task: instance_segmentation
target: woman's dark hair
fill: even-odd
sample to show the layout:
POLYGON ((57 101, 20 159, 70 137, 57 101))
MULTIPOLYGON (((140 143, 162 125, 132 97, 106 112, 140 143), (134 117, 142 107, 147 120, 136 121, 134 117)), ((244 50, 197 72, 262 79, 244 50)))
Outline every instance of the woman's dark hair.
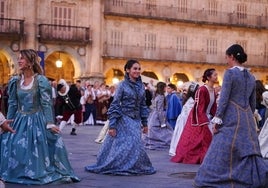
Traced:
POLYGON ((243 47, 238 44, 233 44, 233 45, 229 47, 226 51, 226 55, 230 55, 229 56, 233 55, 234 58, 241 64, 245 63, 247 60, 247 55, 244 51, 243 47))
POLYGON ((256 80, 255 82, 256 86, 256 107, 260 107, 259 106, 261 103, 263 99, 262 94, 262 93, 266 91, 266 90, 263 84, 260 80, 256 80))
POLYGON ((205 82, 209 79, 207 78, 212 76, 211 75, 214 73, 215 69, 213 68, 209 68, 211 69, 206 69, 202 77, 202 82, 206 83, 205 82))
POLYGON ((169 83, 167 86, 176 91, 177 91, 177 88, 175 84, 169 83))
POLYGON ((124 67, 124 71, 128 70, 126 69, 131 69, 132 66, 136 63, 140 64, 139 63, 137 60, 131 59, 127 61, 124 67))
POLYGON ((156 86, 156 88, 155 95, 159 94, 160 95, 164 95, 165 93, 166 83, 162 82, 158 82, 156 86))
MULTIPOLYGON (((165 95, 165 89, 167 85, 166 83, 162 82, 158 82, 156 86, 156 90, 154 95, 154 99, 157 95, 165 95)), ((166 97, 164 97, 164 105, 166 108, 166 97)))

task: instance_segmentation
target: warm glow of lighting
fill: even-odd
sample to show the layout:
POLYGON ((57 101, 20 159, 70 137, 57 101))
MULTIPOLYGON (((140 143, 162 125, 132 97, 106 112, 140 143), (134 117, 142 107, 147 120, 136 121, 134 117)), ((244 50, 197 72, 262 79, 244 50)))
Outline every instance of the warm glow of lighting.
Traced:
POLYGON ((267 89, 268 91, 268 84, 265 84, 265 89, 267 89))
POLYGON ((180 80, 177 82, 177 86, 182 86, 184 82, 180 80))
POLYGON ((56 62, 56 66, 57 68, 61 68, 62 66, 62 62, 59 58, 56 62))
POLYGON ((112 79, 112 83, 114 84, 118 84, 119 83, 119 79, 115 77, 112 79))

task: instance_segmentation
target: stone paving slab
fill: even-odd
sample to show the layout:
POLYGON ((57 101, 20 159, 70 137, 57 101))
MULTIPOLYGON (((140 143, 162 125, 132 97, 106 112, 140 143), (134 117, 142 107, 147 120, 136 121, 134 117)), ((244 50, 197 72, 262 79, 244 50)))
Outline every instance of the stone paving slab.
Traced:
POLYGON ((140 176, 120 176, 102 175, 86 172, 84 169, 85 166, 96 162, 96 157, 101 144, 95 144, 94 140, 103 126, 80 126, 78 129, 78 136, 72 136, 69 134, 72 126, 66 126, 62 133, 64 141, 68 151, 70 161, 75 172, 80 179, 81 177, 81 182, 68 184, 54 185, 32 186, 13 184, 6 184, 5 188, 15 188, 34 187, 43 188, 47 187, 71 188, 123 188, 191 188, 195 174, 199 167, 199 165, 180 164, 170 162, 170 156, 168 155, 168 151, 158 151, 146 150, 153 164, 157 171, 156 174, 140 176))

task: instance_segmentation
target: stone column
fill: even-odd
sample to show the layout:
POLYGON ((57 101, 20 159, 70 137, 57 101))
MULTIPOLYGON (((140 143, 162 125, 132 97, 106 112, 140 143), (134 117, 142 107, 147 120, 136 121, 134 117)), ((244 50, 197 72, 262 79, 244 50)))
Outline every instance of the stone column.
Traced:
POLYGON ((92 36, 91 53, 89 59, 89 63, 88 61, 89 66, 86 72, 85 76, 94 81, 97 80, 102 82, 104 77, 103 72, 103 62, 101 57, 102 53, 102 46, 101 42, 102 38, 103 17, 102 12, 103 1, 101 0, 93 0, 92 3, 92 9, 91 20, 92 20, 90 28, 91 28, 92 33, 91 38, 92 36))
POLYGON ((25 36, 24 41, 25 39, 24 45, 26 45, 21 48, 31 48, 35 50, 38 50, 36 44, 36 32, 38 28, 37 27, 38 20, 37 19, 38 1, 34 0, 30 0, 26 1, 23 1, 23 15, 25 18, 25 20, 24 25, 25 23, 24 31, 26 35, 25 36))

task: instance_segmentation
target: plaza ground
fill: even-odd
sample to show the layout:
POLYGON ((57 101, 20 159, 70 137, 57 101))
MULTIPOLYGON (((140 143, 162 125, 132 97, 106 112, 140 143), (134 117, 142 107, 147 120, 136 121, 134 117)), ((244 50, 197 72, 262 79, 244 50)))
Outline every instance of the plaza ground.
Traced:
POLYGON ((170 156, 168 155, 168 151, 158 151, 146 150, 157 172, 153 175, 135 176, 120 176, 102 175, 86 172, 83 168, 90 164, 94 164, 96 161, 96 156, 101 145, 94 142, 94 141, 102 127, 103 126, 80 126, 77 131, 78 135, 74 136, 70 135, 71 126, 66 126, 62 133, 64 141, 68 151, 70 161, 76 174, 81 180, 81 182, 68 184, 35 186, 12 184, 6 184, 4 188, 19 188, 34 187, 43 188, 47 187, 51 188, 55 187, 60 188, 130 188, 192 188, 193 180, 200 165, 181 164, 170 162, 170 156))

